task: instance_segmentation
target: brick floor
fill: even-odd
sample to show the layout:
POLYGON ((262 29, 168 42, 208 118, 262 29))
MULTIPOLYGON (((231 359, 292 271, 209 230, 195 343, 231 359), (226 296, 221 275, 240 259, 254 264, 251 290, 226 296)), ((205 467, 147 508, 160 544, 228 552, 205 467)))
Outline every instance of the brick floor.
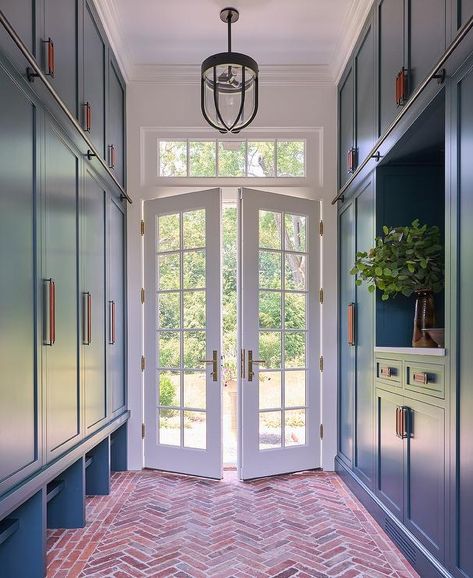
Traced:
POLYGON ((322 577, 331 578, 381 577, 412 578, 418 577, 405 559, 364 508, 345 486, 339 477, 333 473, 309 472, 280 476, 242 483, 237 480, 234 472, 225 472, 225 479, 220 482, 144 470, 140 472, 114 473, 111 496, 87 498, 87 527, 79 530, 55 530, 48 533, 48 578, 122 578, 157 577, 204 578, 322 577))

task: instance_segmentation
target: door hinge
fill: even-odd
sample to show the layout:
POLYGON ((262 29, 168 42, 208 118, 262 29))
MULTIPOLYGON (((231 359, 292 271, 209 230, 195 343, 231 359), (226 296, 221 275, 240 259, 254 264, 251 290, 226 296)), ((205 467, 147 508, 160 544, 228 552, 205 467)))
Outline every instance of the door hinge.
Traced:
POLYGON ((319 227, 319 232, 320 236, 323 236, 324 230, 324 224, 322 220, 320 220, 319 227))
POLYGON ((324 369, 324 360, 323 356, 320 356, 319 361, 319 365, 320 371, 323 371, 324 369))
POLYGON ((140 226, 140 230, 141 236, 144 236, 145 232, 145 224, 144 220, 141 220, 140 226))
POLYGON ((145 355, 141 356, 141 370, 144 371, 145 369, 145 356, 143 356, 145 355))
POLYGON ((323 439, 324 435, 324 428, 323 424, 320 424, 320 439, 323 439))
POLYGON ((324 300, 324 291, 322 287, 319 292, 319 300, 320 304, 323 304, 324 300))
POLYGON ((145 437, 146 431, 146 427, 144 423, 142 423, 142 439, 146 438, 145 437))
POLYGON ((141 290, 141 303, 144 304, 145 300, 145 291, 143 287, 141 290))

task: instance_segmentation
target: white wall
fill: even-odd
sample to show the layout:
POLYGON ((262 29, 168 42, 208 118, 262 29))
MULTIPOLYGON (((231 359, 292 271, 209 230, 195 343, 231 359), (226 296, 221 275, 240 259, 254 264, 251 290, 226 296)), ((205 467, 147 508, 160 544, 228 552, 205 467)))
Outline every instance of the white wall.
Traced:
MULTIPOLYGON (((251 129, 271 133, 275 138, 278 128, 285 129, 310 141, 308 161, 309 167, 318 167, 296 188, 289 189, 274 181, 262 183, 264 189, 321 200, 325 231, 323 243, 323 284, 325 295, 322 325, 322 345, 324 360, 322 412, 325 434, 323 445, 323 469, 332 470, 336 449, 337 407, 336 399, 337 383, 337 305, 336 276, 337 266, 336 239, 336 208, 329 203, 336 191, 336 86, 323 79, 304 82, 304 86, 265 84, 263 77, 260 92, 260 109, 251 129), (317 158, 309 157, 312 150, 317 158)), ((134 201, 128 212, 128 280, 129 368, 128 379, 131 416, 129 424, 129 467, 136 470, 142 467, 141 429, 143 400, 140 361, 142 350, 142 315, 140 297, 142 274, 140 224, 143 200, 225 184, 214 181, 190 183, 185 186, 173 187, 149 176, 145 161, 150 143, 145 134, 163 133, 167 130, 183 128, 201 129, 206 127, 200 113, 200 86, 195 84, 147 82, 133 82, 128 85, 127 100, 128 174, 128 190, 134 201)), ((234 186, 239 184, 256 188, 254 179, 228 183, 234 186)))

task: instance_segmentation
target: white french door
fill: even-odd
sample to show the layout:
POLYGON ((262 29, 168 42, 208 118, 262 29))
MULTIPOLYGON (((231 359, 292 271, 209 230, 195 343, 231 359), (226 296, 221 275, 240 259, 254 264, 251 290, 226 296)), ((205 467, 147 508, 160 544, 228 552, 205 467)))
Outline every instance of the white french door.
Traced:
POLYGON ((222 475, 221 386, 221 303, 220 250, 221 196, 219 188, 145 202, 145 289, 147 298, 145 304, 145 349, 147 364, 145 372, 145 421, 147 429, 144 445, 146 467, 219 479, 222 475))
POLYGON ((246 479, 320 467, 320 438, 318 433, 320 421, 319 325, 319 304, 317 299, 319 288, 319 204, 313 201, 243 188, 241 198, 240 250, 240 319, 241 371, 240 382, 241 404, 241 444, 240 477, 246 479))

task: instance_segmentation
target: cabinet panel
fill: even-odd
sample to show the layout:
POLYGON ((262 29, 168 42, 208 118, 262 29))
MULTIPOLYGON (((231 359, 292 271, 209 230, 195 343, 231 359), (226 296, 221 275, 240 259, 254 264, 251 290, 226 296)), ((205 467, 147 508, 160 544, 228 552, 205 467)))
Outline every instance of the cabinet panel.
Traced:
POLYGON ((1 5, 1 9, 15 30, 31 52, 35 55, 35 4, 36 0, 2 0, 1 5))
POLYGON ((77 0, 44 0, 44 34, 42 39, 43 49, 43 67, 48 73, 47 50, 46 42, 50 38, 54 44, 54 77, 49 79, 64 102, 72 113, 77 117, 78 89, 78 39, 77 35, 78 27, 78 11, 77 0))
POLYGON ((82 263, 81 298, 81 316, 82 366, 85 400, 85 425, 87 435, 96 429, 107 416, 107 403, 105 369, 105 201, 104 190, 90 173, 86 170, 84 193, 81 209, 82 222, 81 226, 82 238, 80 256, 82 263))
POLYGON ((109 68, 109 105, 108 128, 108 135, 107 139, 108 145, 109 164, 112 168, 118 181, 122 184, 124 183, 125 138, 124 137, 124 110, 125 100, 124 89, 120 75, 115 64, 112 59, 109 68))
POLYGON ((125 217, 120 207, 116 205, 114 200, 110 198, 108 202, 108 258, 109 262, 108 307, 108 326, 109 330, 108 341, 108 378, 112 413, 119 413, 125 405, 126 401, 125 388, 125 287, 124 267, 125 227, 125 217))
POLYGON ((44 343, 48 342, 52 333, 45 331, 53 309, 55 320, 55 344, 43 346, 43 372, 46 394, 47 451, 49 460, 76 441, 80 434, 80 395, 78 373, 78 314, 77 293, 78 281, 77 258, 77 248, 78 157, 52 126, 48 125, 45 139, 44 166, 43 225, 44 237, 43 241, 44 317, 44 343), (48 298, 49 285, 48 278, 55 282, 55 307, 48 298))
POLYGON ((404 0, 380 0, 378 7, 378 53, 379 97, 379 136, 384 133, 389 125, 398 113, 398 108, 395 97, 395 80, 403 65, 404 55, 404 0))
POLYGON ((376 394, 377 406, 377 436, 378 440, 377 459, 378 478, 377 483, 378 496, 382 500, 392 513, 402 520, 403 515, 404 477, 404 444, 402 439, 396 436, 396 408, 401 407, 403 403, 403 398, 393 393, 378 389, 376 394))
POLYGON ((409 65, 410 77, 410 93, 418 87, 445 51, 446 45, 446 0, 408 0, 409 65))
POLYGON ((84 128, 89 129, 92 142, 101 155, 105 156, 104 146, 105 142, 105 85, 106 63, 106 45, 89 6, 89 2, 85 2, 84 9, 84 91, 82 112, 84 128), (86 107, 87 103, 90 107, 90 117, 88 122, 86 107))
POLYGON ((473 0, 456 0, 458 8, 458 19, 457 17, 458 28, 464 25, 473 15, 473 0))
POLYGON ((410 435, 407 439, 406 496, 404 523, 431 552, 440 560, 444 559, 445 505, 445 424, 444 409, 416 401, 405 399, 405 405, 409 407, 410 425, 410 435))
MULTIPOLYGON (((356 288, 356 411, 356 433, 355 466, 362 475, 366 484, 373 487, 374 461, 375 452, 374 447, 374 349, 374 295, 369 293, 365 285, 356 288)), ((372 245, 375 234, 375 225, 374 184, 371 180, 366 188, 356 201, 357 214, 356 225, 356 251, 364 251, 369 249, 372 245)), ((350 282, 354 283, 353 276, 350 282)))
POLYGON ((344 80, 341 85, 339 92, 339 186, 343 186, 349 177, 347 157, 349 152, 354 146, 354 78, 353 69, 350 67, 346 73, 344 80))
POLYGON ((0 493, 8 484, 7 480, 17 472, 31 468, 39 459, 39 435, 38 412, 39 396, 35 363, 35 290, 36 282, 34 225, 36 181, 35 168, 35 109, 0 66, 0 138, 2 153, 0 157, 0 369, 0 493))
POLYGON ((355 294, 353 277, 349 273, 353 266, 355 251, 355 206, 352 202, 340 216, 339 234, 340 244, 340 273, 339 277, 340 289, 340 328, 339 332, 340 346, 339 405, 339 451, 351 465, 353 456, 354 416, 355 364, 355 347, 349 344, 348 325, 347 315, 349 305, 355 303, 355 294))
POLYGON ((356 113, 356 143, 358 162, 362 162, 367 156, 374 144, 375 140, 375 94, 374 90, 375 86, 374 45, 374 35, 373 28, 370 24, 366 32, 360 47, 355 55, 356 85, 355 99, 356 113))

